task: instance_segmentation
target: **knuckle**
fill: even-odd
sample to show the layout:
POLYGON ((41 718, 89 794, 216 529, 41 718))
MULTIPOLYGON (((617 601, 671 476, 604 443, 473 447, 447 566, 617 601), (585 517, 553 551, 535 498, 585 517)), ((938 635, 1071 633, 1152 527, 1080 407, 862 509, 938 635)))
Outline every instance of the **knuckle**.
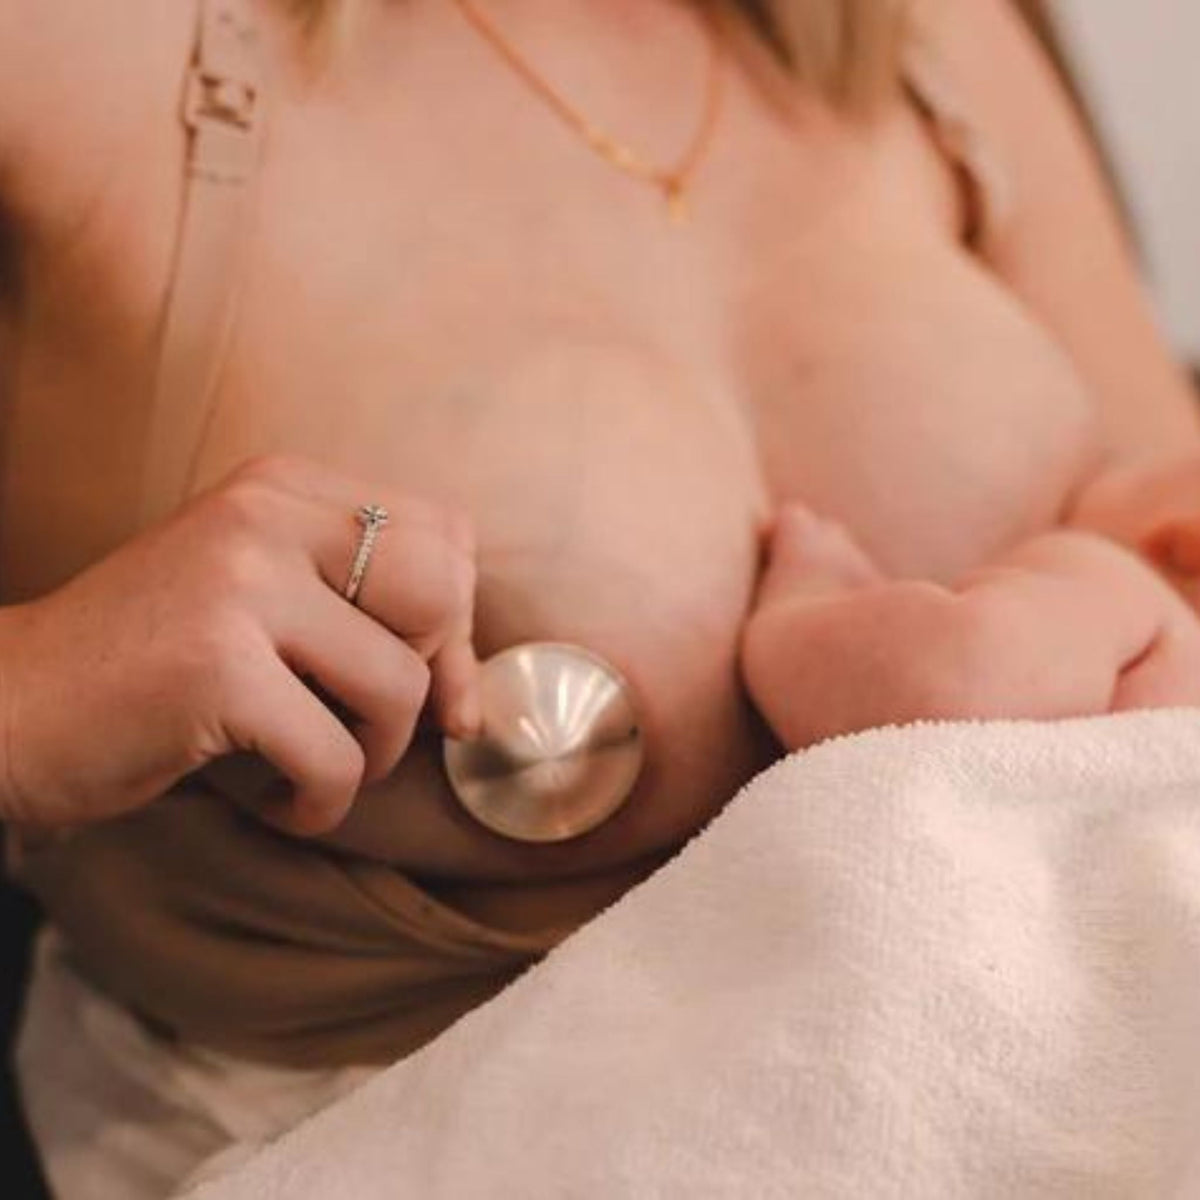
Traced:
POLYGON ((231 475, 207 496, 203 512, 223 536, 238 534, 257 537, 265 525, 272 498, 272 490, 260 477, 239 470, 231 475))
POLYGON ((399 711, 406 714, 417 711, 424 705, 431 686, 431 673, 429 665, 405 647, 402 652, 397 654, 387 674, 388 688, 387 701, 399 711))
POLYGON ((367 683, 368 700, 373 710, 373 720, 379 723, 388 724, 407 720, 419 711, 424 704, 430 688, 431 674, 429 667, 414 651, 402 643, 397 643, 394 651, 378 655, 373 666, 373 676, 367 683))
POLYGON ((346 811, 363 782, 367 758, 358 743, 347 736, 305 765, 303 772, 293 781, 296 787, 294 807, 291 816, 293 823, 302 831, 308 833, 323 832, 335 826, 346 811))
POLYGON ((214 605, 238 607, 263 595, 268 588, 276 569, 271 550, 262 540, 246 537, 229 537, 213 547, 210 560, 207 564, 208 584, 214 605))
POLYGON ((348 738, 339 750, 324 755, 319 766, 315 766, 310 777, 306 782, 310 810, 328 825, 335 823, 345 811, 362 784, 366 768, 366 757, 358 743, 348 738))
POLYGON ((199 540, 205 583, 216 595, 258 593, 277 570, 280 553, 286 549, 288 525, 281 510, 284 499, 278 491, 250 476, 230 479, 207 498, 204 537, 199 540))
POLYGON ((281 452, 269 452, 252 456, 245 460, 234 469, 228 478, 230 482, 238 481, 249 482, 270 488, 279 488, 295 481, 304 469, 303 460, 296 456, 281 452))
POLYGON ((278 518, 281 505, 289 494, 289 482, 293 482, 301 469, 298 460, 282 455, 271 454, 255 457, 244 462, 233 470, 203 498, 203 511, 222 531, 237 530, 261 536, 268 525, 278 518))
POLYGON ((318 782, 322 790, 337 798, 349 797, 358 789, 365 769, 365 756, 359 744, 348 736, 343 742, 338 752, 327 755, 318 782))
POLYGON ((475 585, 475 567, 473 561, 443 539, 421 538, 409 546, 397 562, 396 578, 399 587, 403 589, 409 627, 404 633, 424 637, 450 631, 450 627, 468 613, 472 604, 475 585))

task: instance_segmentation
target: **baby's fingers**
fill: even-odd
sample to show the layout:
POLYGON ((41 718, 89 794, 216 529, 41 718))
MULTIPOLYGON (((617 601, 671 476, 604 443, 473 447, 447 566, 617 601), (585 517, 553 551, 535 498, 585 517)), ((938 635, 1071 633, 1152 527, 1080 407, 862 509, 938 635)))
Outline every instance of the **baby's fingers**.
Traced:
POLYGON ((823 597, 879 581, 879 571, 842 525, 819 517, 806 507, 792 503, 780 508, 770 537, 767 564, 759 586, 756 606, 761 609, 790 599, 823 597))

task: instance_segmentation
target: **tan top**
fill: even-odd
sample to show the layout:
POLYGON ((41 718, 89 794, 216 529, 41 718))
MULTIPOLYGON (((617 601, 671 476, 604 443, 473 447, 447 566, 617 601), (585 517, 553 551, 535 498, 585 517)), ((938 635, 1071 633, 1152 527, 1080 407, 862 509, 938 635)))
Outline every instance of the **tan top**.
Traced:
MULTIPOLYGON (((78 961, 91 977, 165 1032, 249 1057, 305 1065, 390 1060, 409 1052, 488 997, 657 864, 645 863, 579 879, 519 886, 545 895, 549 910, 564 913, 561 922, 526 933, 497 929, 471 919, 471 884, 411 879, 389 864, 287 841, 242 816, 211 778, 186 780, 155 806, 118 822, 87 829, 28 855, 22 873, 68 938, 78 961)), ((206 418, 211 381, 237 291, 237 247, 247 233, 239 196, 250 183, 263 106, 253 65, 250 11, 244 0, 202 0, 194 73, 186 85, 185 117, 193 129, 189 181, 172 292, 165 317, 146 496, 147 515, 166 510, 188 490, 192 458, 206 418), (204 80, 214 61, 231 79, 204 80)), ((914 61, 908 80, 911 94, 965 183, 974 240, 984 237, 1002 206, 995 178, 976 139, 929 64, 914 61)))
POLYGON ((165 1032, 255 1059, 305 1065, 390 1061, 409 1053, 496 992, 570 931, 566 926, 523 936, 484 927, 437 901, 434 888, 423 889, 386 864, 328 854, 272 834, 193 781, 134 818, 89 829, 27 855, 22 876, 43 901, 87 975, 165 1032))

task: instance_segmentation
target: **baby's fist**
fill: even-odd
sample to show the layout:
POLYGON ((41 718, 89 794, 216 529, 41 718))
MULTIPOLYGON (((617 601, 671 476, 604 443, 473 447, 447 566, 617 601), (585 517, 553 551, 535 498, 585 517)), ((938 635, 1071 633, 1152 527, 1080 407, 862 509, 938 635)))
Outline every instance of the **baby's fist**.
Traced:
POLYGON ((766 562, 754 606, 757 611, 795 599, 829 596, 877 581, 881 575, 862 549, 842 525, 819 517, 808 508, 793 502, 783 506, 777 514, 767 542, 766 562))
POLYGON ((766 561, 755 602, 742 635, 741 664, 744 682, 756 706, 784 744, 792 749, 807 742, 813 726, 813 707, 821 699, 810 694, 812 686, 823 675, 815 668, 823 665, 822 647, 815 640, 840 624, 841 606, 826 604, 881 579, 876 567, 841 525, 822 519, 800 504, 789 504, 779 510, 766 544, 766 561))

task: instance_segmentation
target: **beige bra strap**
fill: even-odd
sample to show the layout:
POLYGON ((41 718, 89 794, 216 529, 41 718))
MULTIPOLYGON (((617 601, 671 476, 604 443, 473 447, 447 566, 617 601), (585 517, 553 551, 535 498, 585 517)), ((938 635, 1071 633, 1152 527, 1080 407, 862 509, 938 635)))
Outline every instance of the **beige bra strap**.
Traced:
POLYGON ((979 248, 1003 226, 1011 206, 1010 181, 992 146, 971 116, 950 76, 931 46, 914 39, 908 46, 904 61, 904 82, 909 96, 933 135, 936 146, 957 174, 962 184, 965 207, 964 241, 973 248, 979 248))
POLYGON ((167 515, 185 496, 193 463, 203 432, 231 326, 241 274, 240 267, 261 143, 261 83, 257 34, 247 0, 201 0, 194 56, 187 75, 181 117, 189 131, 184 208, 162 331, 143 478, 141 517, 145 524, 167 515))

